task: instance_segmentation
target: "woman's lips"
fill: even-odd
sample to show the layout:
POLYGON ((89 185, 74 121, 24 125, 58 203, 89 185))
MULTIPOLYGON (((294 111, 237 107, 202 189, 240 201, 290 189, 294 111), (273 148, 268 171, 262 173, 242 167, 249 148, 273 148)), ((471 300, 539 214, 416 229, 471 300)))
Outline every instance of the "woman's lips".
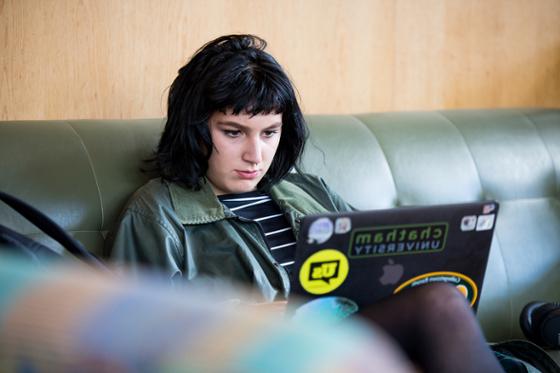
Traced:
POLYGON ((236 170, 236 172, 242 180, 243 179, 249 180, 257 178, 260 174, 260 170, 250 171, 240 170, 236 170))

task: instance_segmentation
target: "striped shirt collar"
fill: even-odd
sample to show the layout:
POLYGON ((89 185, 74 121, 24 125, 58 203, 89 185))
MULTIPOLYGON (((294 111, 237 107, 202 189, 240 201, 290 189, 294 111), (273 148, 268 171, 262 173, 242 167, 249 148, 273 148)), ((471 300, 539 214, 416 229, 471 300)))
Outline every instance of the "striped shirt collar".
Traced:
MULTIPOLYGON (((171 200, 174 209, 181 223, 185 225, 206 224, 237 216, 221 203, 212 190, 208 181, 205 178, 201 184, 201 189, 197 191, 187 188, 177 183, 168 182, 171 200)), ((298 218, 305 215, 319 211, 324 210, 319 203, 314 200, 312 196, 296 185, 286 180, 282 180, 271 188, 270 193, 271 198, 276 202, 282 211, 287 211, 295 215, 294 218, 298 218)))

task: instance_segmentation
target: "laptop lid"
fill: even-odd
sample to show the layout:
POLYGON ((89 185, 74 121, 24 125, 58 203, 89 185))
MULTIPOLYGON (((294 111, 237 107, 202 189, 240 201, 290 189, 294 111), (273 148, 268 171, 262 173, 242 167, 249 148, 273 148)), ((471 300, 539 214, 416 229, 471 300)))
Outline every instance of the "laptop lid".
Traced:
POLYGON ((326 214, 307 216, 302 222, 298 239, 293 276, 292 294, 298 294, 305 297, 342 296, 353 300, 361 307, 411 287, 433 282, 447 282, 457 287, 466 297, 475 311, 478 305, 499 205, 494 201, 470 203, 396 208, 392 209, 326 214))

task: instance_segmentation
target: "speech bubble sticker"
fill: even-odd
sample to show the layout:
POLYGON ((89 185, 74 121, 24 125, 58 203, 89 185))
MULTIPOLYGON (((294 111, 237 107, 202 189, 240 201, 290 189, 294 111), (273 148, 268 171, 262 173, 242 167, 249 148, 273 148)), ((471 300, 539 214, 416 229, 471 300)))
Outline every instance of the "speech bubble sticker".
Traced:
POLYGON ((333 223, 329 218, 323 217, 312 222, 309 228, 308 235, 308 243, 311 244, 315 243, 316 244, 321 244, 325 242, 332 236, 333 232, 333 223))
POLYGON ((345 281, 349 271, 348 261, 345 255, 340 251, 332 249, 325 249, 317 252, 310 256, 303 264, 300 270, 299 277, 300 283, 305 291, 309 293, 319 295, 331 292, 340 286, 345 281))

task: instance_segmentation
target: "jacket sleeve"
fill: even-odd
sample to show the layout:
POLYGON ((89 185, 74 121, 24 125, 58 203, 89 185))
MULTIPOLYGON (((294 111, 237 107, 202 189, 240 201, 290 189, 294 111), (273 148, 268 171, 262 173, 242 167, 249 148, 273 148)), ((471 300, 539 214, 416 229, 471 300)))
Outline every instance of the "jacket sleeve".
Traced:
POLYGON ((181 245, 177 232, 163 220, 138 211, 128 210, 122 215, 118 226, 110 239, 109 255, 112 262, 128 271, 137 272, 143 268, 148 269, 156 268, 164 272, 169 278, 174 279, 182 276, 181 265, 183 261, 181 245))

